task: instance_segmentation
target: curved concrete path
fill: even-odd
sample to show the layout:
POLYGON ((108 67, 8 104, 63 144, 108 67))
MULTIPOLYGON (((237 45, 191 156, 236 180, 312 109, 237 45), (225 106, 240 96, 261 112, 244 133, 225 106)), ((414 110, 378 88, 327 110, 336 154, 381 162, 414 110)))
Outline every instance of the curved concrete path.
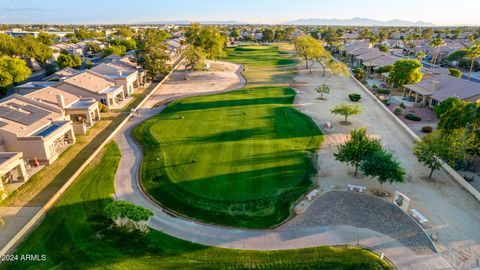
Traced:
MULTIPOLYGON (((154 214, 150 223, 150 227, 181 239, 204 245, 238 249, 261 250, 274 250, 333 245, 359 245, 367 247, 379 253, 383 253, 399 269, 451 269, 450 265, 439 254, 429 255, 418 255, 408 248, 391 238, 375 231, 351 226, 314 226, 306 228, 289 230, 284 227, 268 230, 253 230, 229 228, 199 223, 173 216, 164 211, 147 197, 142 191, 137 180, 141 159, 141 151, 130 135, 133 128, 142 122, 160 112, 165 107, 151 108, 155 104, 161 101, 157 99, 155 103, 147 101, 145 107, 138 112, 115 138, 122 152, 122 158, 116 176, 115 187, 116 199, 125 200, 152 210, 154 214)), ((177 95, 173 98, 196 95, 189 94, 187 95, 177 95)), ((159 87, 157 97, 163 96, 159 87)), ((239 66, 236 72, 240 75, 241 67, 239 66)), ((229 89, 224 89, 219 91, 233 90, 234 86, 229 89)), ((173 97, 165 96, 164 101, 173 97)), ((238 84, 238 88, 243 84, 238 84)))

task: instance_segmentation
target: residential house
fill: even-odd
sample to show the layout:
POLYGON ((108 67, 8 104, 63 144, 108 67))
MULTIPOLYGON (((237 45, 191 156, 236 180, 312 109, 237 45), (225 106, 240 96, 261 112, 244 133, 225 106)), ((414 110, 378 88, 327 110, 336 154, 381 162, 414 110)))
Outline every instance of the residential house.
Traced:
POLYGON ((63 151, 75 142, 75 137, 72 124, 64 114, 60 108, 16 94, 14 94, 0 100, 0 152, 22 152, 24 157, 29 160, 37 160, 43 163, 49 164, 55 160, 59 155, 63 151))
POLYGON ((116 86, 123 86, 125 96, 130 96, 135 90, 137 88, 141 86, 142 82, 139 78, 139 75, 137 69, 132 67, 132 66, 120 61, 113 61, 115 62, 104 63, 97 65, 90 70, 103 75, 114 81, 116 86))
POLYGON ((51 75, 44 78, 43 80, 48 81, 62 81, 68 78, 81 73, 81 71, 68 67, 66 67, 62 69, 57 71, 51 75))
POLYGON ((25 162, 23 158, 23 153, 19 152, 0 152, 0 201, 6 197, 10 191, 8 186, 14 185, 18 183, 26 181, 29 177, 26 169, 25 162))
POLYGON ((93 98, 110 108, 116 107, 119 103, 125 99, 125 96, 123 86, 116 85, 114 81, 105 76, 91 70, 86 71, 68 78, 60 82, 54 87, 83 98, 93 98))
POLYGON ((414 102, 414 106, 421 107, 428 106, 432 107, 451 97, 470 102, 475 102, 480 100, 480 84, 445 74, 438 74, 434 75, 426 74, 420 83, 404 85, 403 96, 410 98, 410 100, 414 102))
POLYGON ((58 107, 62 110, 64 115, 69 117, 72 123, 75 134, 85 134, 87 130, 95 124, 100 118, 100 114, 98 102, 93 98, 81 98, 78 96, 54 87, 48 87, 26 94, 25 97, 50 105, 58 107))

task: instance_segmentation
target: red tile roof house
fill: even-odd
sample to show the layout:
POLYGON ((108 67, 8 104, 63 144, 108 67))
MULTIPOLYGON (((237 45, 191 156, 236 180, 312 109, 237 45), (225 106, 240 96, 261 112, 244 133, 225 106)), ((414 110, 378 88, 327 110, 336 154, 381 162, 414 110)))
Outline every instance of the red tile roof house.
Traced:
POLYGON ((456 98, 470 102, 475 102, 480 99, 480 84, 455 77, 445 74, 439 74, 435 75, 425 75, 420 83, 404 85, 403 96, 406 97, 410 97, 414 102, 414 106, 419 107, 423 107, 428 106, 432 107, 440 103, 450 97, 456 98))
POLYGON ((60 82, 54 87, 67 92, 73 94, 81 98, 93 98, 110 108, 113 108, 119 105, 119 103, 125 99, 125 96, 123 86, 117 86, 113 80, 94 71, 89 70, 66 79, 60 82))

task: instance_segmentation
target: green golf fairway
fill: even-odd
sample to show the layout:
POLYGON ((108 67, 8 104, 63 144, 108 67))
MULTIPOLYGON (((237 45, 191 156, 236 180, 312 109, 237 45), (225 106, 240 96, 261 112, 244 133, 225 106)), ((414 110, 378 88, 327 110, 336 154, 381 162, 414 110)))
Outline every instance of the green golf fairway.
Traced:
POLYGON ((291 80, 295 61, 288 55, 279 51, 277 47, 252 46, 229 49, 226 60, 246 64, 247 79, 262 86, 246 88, 226 93, 181 99, 171 104, 161 113, 135 128, 132 134, 144 151, 144 158, 141 170, 141 179, 144 189, 162 205, 180 214, 209 223, 252 228, 265 228, 272 227, 286 220, 291 214, 291 205, 312 187, 311 175, 315 173, 315 166, 311 156, 320 146, 322 137, 319 129, 311 119, 294 109, 292 105, 295 93, 291 88, 265 85, 265 81, 283 84, 291 80))
POLYGON ((112 201, 115 175, 121 156, 118 146, 113 142, 108 144, 104 150, 85 170, 75 182, 62 196, 57 205, 50 211, 35 230, 27 236, 14 253, 18 258, 26 254, 45 255, 45 261, 23 260, 3 261, 0 265, 0 269, 30 269, 34 270, 43 269, 166 269, 295 269, 310 269, 341 270, 364 269, 388 270, 393 269, 388 263, 379 259, 379 255, 369 251, 353 247, 322 247, 281 251, 245 251, 203 246, 178 239, 154 230, 144 234, 114 227, 111 220, 105 218, 104 209, 112 201))

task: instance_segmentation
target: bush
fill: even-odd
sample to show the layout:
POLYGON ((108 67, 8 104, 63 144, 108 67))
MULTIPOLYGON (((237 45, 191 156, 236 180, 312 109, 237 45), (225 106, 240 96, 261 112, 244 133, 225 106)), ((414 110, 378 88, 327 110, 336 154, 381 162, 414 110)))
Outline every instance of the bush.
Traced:
POLYGON ((389 106, 391 103, 390 99, 384 99, 383 102, 386 106, 389 106))
POLYGON ((353 93, 348 95, 349 99, 353 102, 358 102, 361 98, 361 96, 362 95, 353 93))
POLYGON ((401 115, 403 113, 403 109, 400 107, 398 107, 394 109, 393 113, 396 115, 401 115))
POLYGON ((422 127, 421 131, 424 133, 431 133, 433 131, 433 127, 429 126, 426 126, 422 127))
POLYGON ((462 71, 459 70, 454 68, 450 68, 449 71, 451 76, 458 77, 459 79, 462 75, 462 71))
POLYGON ((390 72, 393 68, 393 65, 386 65, 388 66, 383 66, 378 68, 376 71, 378 73, 386 73, 390 72))
POLYGON ((99 110, 101 113, 105 113, 109 111, 107 106, 99 102, 98 101, 99 110))
POLYGON ((400 107, 404 109, 406 108, 406 104, 405 106, 404 102, 402 102, 399 104, 399 108, 400 107))
POLYGON ((418 116, 414 114, 409 114, 405 115, 405 118, 412 121, 421 121, 421 117, 418 116))
POLYGON ((354 77, 358 80, 361 81, 365 78, 366 74, 364 70, 362 68, 358 67, 353 70, 354 77))
POLYGON ((391 91, 387 89, 382 88, 378 88, 377 90, 376 88, 376 92, 379 94, 383 94, 390 95, 391 91))

